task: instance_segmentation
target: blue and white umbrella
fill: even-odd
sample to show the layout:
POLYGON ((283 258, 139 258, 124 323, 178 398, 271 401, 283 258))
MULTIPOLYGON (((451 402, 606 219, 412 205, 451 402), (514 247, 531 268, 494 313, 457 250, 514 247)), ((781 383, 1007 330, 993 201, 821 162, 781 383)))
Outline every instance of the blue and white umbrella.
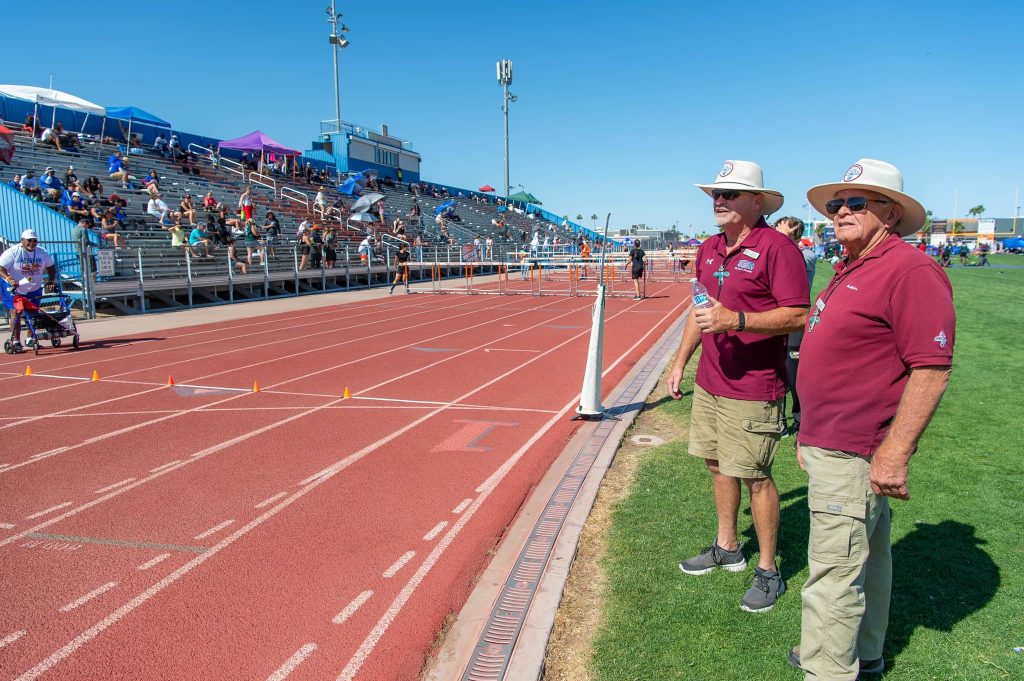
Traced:
POLYGON ((435 209, 434 214, 436 216, 442 213, 449 212, 454 212, 454 208, 457 203, 453 200, 449 200, 443 202, 435 209))

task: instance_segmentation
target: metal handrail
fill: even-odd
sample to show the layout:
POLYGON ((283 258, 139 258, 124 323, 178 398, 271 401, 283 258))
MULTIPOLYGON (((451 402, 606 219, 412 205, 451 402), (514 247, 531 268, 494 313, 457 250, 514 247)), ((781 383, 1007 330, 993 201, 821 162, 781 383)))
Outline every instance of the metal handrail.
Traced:
POLYGON ((283 186, 280 190, 280 195, 282 199, 286 199, 297 203, 301 203, 308 211, 309 205, 309 198, 307 194, 291 187, 283 186))
POLYGON ((271 177, 255 172, 250 172, 248 175, 248 183, 260 185, 270 189, 274 192, 275 196, 277 195, 277 190, 276 181, 271 177))
MULTIPOLYGON (((224 170, 240 175, 245 181, 246 175, 244 166, 240 163, 223 157, 218 154, 218 161, 216 166, 224 170)), ((212 157, 214 153, 210 149, 194 143, 189 143, 187 149, 204 157, 213 167, 214 163, 212 157)))

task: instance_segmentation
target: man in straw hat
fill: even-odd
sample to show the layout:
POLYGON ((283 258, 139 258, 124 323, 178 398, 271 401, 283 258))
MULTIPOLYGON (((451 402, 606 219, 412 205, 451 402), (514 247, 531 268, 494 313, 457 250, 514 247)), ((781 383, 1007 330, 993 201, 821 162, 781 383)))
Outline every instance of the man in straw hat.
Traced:
POLYGON ((789 652, 790 663, 805 670, 806 679, 853 680, 860 674, 884 671, 883 644, 887 627, 892 577, 889 498, 908 499, 908 463, 944 392, 951 369, 955 328, 951 286, 942 269, 928 256, 901 239, 926 223, 924 206, 903 192, 902 172, 889 163, 864 158, 848 168, 842 181, 813 187, 807 192, 811 205, 834 221, 837 239, 846 247, 849 256, 835 266, 836 275, 817 299, 807 324, 802 347, 798 387, 804 407, 797 454, 801 466, 808 474, 808 502, 810 510, 809 577, 803 589, 801 645, 789 652))
POLYGON ((696 185, 712 198, 715 219, 721 233, 702 242, 696 257, 696 279, 708 289, 709 301, 695 306, 687 321, 669 380, 669 393, 675 399, 681 399, 680 383, 684 368, 699 344, 702 348, 693 391, 689 454, 703 458, 711 474, 718 522, 717 535, 699 554, 680 563, 679 567, 687 575, 702 575, 719 568, 738 573, 747 567, 736 526, 742 486, 747 486, 760 553, 752 587, 741 597, 740 608, 750 612, 768 611, 786 588, 776 564, 776 544, 779 516, 779 497, 770 470, 784 428, 786 334, 803 327, 808 312, 809 292, 802 255, 793 241, 770 227, 763 217, 780 209, 784 199, 779 192, 764 188, 762 168, 750 161, 726 161, 713 185, 696 185))

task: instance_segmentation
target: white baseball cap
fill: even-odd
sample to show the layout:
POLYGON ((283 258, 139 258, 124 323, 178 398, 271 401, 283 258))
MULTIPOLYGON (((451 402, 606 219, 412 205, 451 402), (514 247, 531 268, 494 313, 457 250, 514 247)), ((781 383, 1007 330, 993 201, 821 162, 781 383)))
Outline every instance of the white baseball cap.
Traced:
POLYGON ((25 229, 21 235, 21 239, 38 239, 37 233, 31 229, 25 229))

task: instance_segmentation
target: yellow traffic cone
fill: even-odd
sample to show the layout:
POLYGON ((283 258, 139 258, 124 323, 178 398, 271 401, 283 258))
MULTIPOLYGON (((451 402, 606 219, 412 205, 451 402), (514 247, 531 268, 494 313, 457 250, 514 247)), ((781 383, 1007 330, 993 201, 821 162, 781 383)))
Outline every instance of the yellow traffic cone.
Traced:
POLYGON ((344 388, 343 395, 343 399, 351 399, 352 395, 350 390, 347 386, 344 388))
POLYGON ((94 370, 92 374, 91 381, 99 381, 100 377, 97 370, 94 370))
POLYGON ((259 382, 254 382, 252 390, 253 393, 257 393, 261 391, 261 389, 258 383, 259 382))
POLYGON ((31 376, 32 374, 32 369, 30 365, 26 367, 24 374, 26 376, 31 376))

